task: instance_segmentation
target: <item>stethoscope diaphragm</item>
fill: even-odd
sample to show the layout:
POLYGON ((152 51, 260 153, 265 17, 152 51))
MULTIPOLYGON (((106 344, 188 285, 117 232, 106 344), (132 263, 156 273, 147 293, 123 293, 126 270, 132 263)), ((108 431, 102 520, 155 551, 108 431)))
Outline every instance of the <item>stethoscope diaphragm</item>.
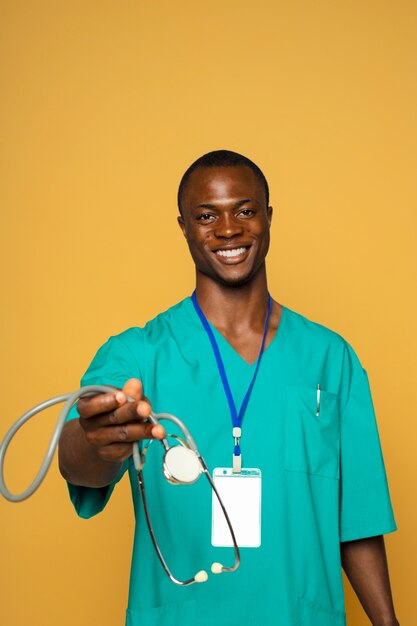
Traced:
POLYGON ((173 484, 191 484, 197 481, 202 471, 202 467, 198 458, 194 451, 187 447, 180 445, 176 445, 169 448, 165 453, 163 461, 163 474, 168 481, 173 484))

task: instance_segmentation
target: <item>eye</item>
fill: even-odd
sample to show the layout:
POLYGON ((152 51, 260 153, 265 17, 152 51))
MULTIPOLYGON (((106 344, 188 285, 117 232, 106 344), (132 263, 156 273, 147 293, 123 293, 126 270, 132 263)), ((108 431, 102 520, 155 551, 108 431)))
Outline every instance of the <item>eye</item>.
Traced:
POLYGON ((255 211, 252 209, 243 209, 240 213, 240 215, 243 215, 245 217, 249 217, 254 214, 255 214, 255 211))
POLYGON ((211 221, 211 217, 212 218, 214 219, 214 216, 210 214, 206 213, 200 215, 195 218, 199 221, 208 222, 206 221, 211 221))

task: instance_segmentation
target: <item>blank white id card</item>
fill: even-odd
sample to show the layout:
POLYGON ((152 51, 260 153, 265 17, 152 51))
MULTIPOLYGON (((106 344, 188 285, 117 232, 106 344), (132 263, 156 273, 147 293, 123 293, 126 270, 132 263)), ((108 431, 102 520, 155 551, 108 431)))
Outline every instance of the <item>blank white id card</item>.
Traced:
MULTIPOLYGON (((261 543, 261 471, 256 468, 250 468, 242 469, 240 473, 234 473, 232 468, 215 468, 213 472, 213 482, 225 507, 233 528, 238 547, 259 547, 261 543)), ((214 491, 212 489, 212 529, 211 542, 213 546, 233 546, 233 540, 225 517, 214 491)))

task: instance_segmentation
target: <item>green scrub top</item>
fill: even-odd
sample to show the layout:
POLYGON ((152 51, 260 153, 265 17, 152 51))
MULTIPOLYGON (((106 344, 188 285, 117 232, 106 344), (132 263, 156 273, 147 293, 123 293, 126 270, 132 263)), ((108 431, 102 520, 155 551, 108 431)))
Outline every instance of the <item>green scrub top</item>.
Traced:
MULTIPOLYGON (((150 514, 160 548, 174 576, 185 581, 203 568, 210 574, 207 582, 181 588, 170 581, 157 558, 147 528, 131 456, 125 463, 115 482, 108 487, 96 489, 69 485, 70 497, 79 516, 87 519, 103 510, 116 484, 127 470, 130 480, 136 521, 126 626, 250 626, 261 623, 273 626, 346 626, 340 542, 393 532, 397 527, 392 508, 382 452, 367 374, 352 347, 341 335, 284 306, 276 335, 265 350, 243 421, 241 443, 243 467, 260 468, 262 475, 262 540, 260 548, 241 548, 241 565, 236 572, 215 575, 210 572, 211 563, 218 561, 229 567, 234 561, 233 548, 211 546, 211 489, 204 475, 191 486, 169 484, 162 476, 163 447, 154 440, 148 450, 144 472, 150 514), (317 383, 321 389, 320 414, 316 416, 317 383)), ((155 412, 168 412, 178 416, 189 428, 209 468, 232 466, 233 443, 230 411, 210 342, 191 301, 189 296, 141 327, 132 327, 110 338, 97 352, 80 384, 108 384, 120 387, 132 376, 140 379, 155 412)), ((240 407, 257 363, 248 364, 213 326, 236 405, 240 407)), ((67 419, 79 417, 75 405, 67 419)), ((179 433, 166 421, 167 432, 179 433)))

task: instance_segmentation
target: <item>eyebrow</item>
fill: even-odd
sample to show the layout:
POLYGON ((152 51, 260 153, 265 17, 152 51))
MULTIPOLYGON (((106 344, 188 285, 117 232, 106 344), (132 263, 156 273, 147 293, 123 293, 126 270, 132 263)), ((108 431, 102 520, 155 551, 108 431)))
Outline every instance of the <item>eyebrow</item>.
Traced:
MULTIPOLYGON (((192 209, 192 210, 196 210, 201 208, 212 209, 216 209, 217 207, 216 205, 208 203, 204 203, 196 205, 192 209)), ((238 208, 244 204, 245 204, 253 201, 250 199, 243 199, 234 204, 235 208, 238 208)))

